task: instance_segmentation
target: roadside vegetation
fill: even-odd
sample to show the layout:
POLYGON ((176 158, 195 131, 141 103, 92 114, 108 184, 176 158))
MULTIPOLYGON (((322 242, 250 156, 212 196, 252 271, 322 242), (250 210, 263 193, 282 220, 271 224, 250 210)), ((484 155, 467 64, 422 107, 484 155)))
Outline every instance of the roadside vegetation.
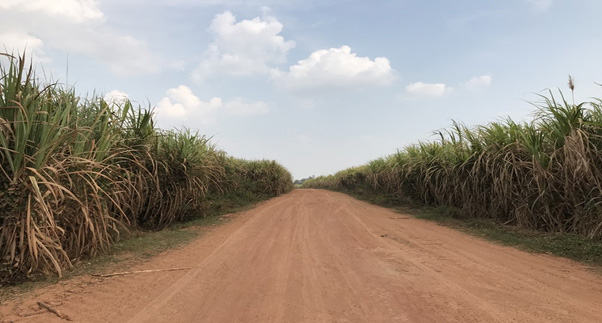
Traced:
MULTIPOLYGON (((533 120, 529 122, 518 122, 508 119, 472 128, 457 122, 449 129, 437 132, 438 140, 411 145, 387 157, 374 160, 365 165, 344 170, 333 175, 318 177, 305 182, 303 187, 328 189, 349 192, 377 202, 398 205, 441 207, 465 221, 484 219, 502 226, 555 234, 566 234, 600 243, 602 239, 602 99, 593 99, 588 102, 575 103, 573 99, 551 92, 539 98, 533 120)), ((571 94, 574 89, 573 81, 569 78, 571 94)))
POLYGON ((207 137, 187 129, 175 130, 159 130, 154 123, 152 110, 133 105, 130 101, 108 102, 99 97, 84 98, 76 95, 74 90, 59 85, 41 83, 23 57, 2 54, 0 69, 0 285, 42 275, 61 274, 75 263, 107 250, 126 233, 139 229, 158 230, 176 223, 205 217, 222 209, 285 193, 293 188, 291 175, 284 167, 273 161, 262 160, 252 161, 233 158, 215 147, 207 137))

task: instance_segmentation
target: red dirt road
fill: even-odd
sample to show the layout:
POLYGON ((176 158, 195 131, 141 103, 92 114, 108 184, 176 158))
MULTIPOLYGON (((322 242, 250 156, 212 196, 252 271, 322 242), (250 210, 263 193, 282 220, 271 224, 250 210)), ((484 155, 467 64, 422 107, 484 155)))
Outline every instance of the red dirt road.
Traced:
POLYGON ((536 255, 484 241, 429 222, 415 219, 332 192, 316 190, 296 190, 291 193, 266 202, 252 210, 233 215, 233 219, 184 247, 167 252, 130 270, 194 267, 190 270, 139 274, 107 278, 81 277, 36 291, 20 299, 0 305, 0 322, 66 322, 49 312, 26 317, 23 314, 35 312, 37 300, 47 302, 77 322, 463 322, 602 322, 602 277, 571 261, 544 255, 536 255))

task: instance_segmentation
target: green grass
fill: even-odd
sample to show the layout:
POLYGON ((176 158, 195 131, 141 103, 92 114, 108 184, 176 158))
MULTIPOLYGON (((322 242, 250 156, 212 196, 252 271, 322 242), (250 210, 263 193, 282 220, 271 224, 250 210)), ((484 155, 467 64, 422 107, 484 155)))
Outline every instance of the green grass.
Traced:
POLYGON ((448 207, 428 207, 402 201, 392 196, 371 194, 364 191, 346 191, 345 193, 358 199, 377 205, 390 208, 400 213, 412 215, 417 218, 430 221, 491 241, 504 245, 511 246, 533 253, 543 253, 562 257, 574 260, 593 267, 599 273, 602 269, 602 241, 589 239, 575 234, 565 233, 550 233, 532 230, 522 229, 515 226, 505 225, 494 220, 473 218, 466 215, 458 208, 448 207))

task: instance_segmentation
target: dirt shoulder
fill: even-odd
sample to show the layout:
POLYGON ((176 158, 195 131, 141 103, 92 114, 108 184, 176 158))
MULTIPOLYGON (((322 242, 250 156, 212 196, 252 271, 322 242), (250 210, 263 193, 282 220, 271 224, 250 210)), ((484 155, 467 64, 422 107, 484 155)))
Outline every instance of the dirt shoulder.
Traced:
POLYGON ((584 266, 566 259, 530 253, 491 243, 444 227, 359 201, 342 194, 318 190, 296 190, 260 205, 255 209, 232 215, 232 220, 214 228, 188 245, 164 253, 127 270, 131 271, 191 267, 185 270, 143 273, 104 278, 88 276, 78 277, 30 292, 22 297, 0 305, 0 322, 65 322, 49 311, 38 312, 38 301, 44 302, 76 322, 598 322, 602 314, 602 276, 592 273, 584 266))

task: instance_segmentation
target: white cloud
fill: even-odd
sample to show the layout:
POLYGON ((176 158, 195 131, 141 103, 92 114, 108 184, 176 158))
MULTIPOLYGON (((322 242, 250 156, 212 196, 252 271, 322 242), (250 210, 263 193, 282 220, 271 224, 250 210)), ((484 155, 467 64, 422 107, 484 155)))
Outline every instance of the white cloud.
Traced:
POLYGON ((156 107, 155 111, 159 119, 163 117, 180 119, 185 118, 199 122, 202 124, 207 124, 215 122, 215 116, 216 110, 220 108, 223 104, 221 98, 215 97, 206 102, 201 101, 192 91, 188 86, 181 85, 176 88, 173 88, 166 91, 166 96, 160 100, 156 107))
POLYGON ((272 77, 275 82, 294 92, 318 92, 336 89, 348 89, 369 86, 379 86, 388 85, 394 80, 393 71, 387 58, 379 57, 372 60, 367 57, 358 57, 356 53, 352 53, 350 46, 315 51, 307 58, 290 67, 288 71, 272 70, 272 77))
POLYGON ((1 0, 0 5, 0 30, 4 31, 0 38, 0 48, 20 50, 26 41, 28 52, 32 53, 37 62, 49 60, 43 53, 50 50, 56 50, 68 53, 72 55, 79 55, 97 60, 107 65, 110 71, 117 75, 128 75, 154 73, 159 71, 159 65, 155 56, 148 48, 145 42, 134 37, 117 32, 110 28, 106 23, 104 14, 97 5, 97 1, 87 0, 1 0))
POLYGON ((60 19, 75 23, 80 23, 91 20, 100 20, 104 18, 104 15, 100 9, 96 6, 96 1, 90 0, 55 0, 51 1, 45 0, 3 0, 0 4, 0 9, 8 10, 12 10, 29 13, 42 13, 47 15, 59 17, 60 19))
POLYGON ((220 111, 233 116, 247 116, 264 114, 268 113, 269 109, 268 105, 264 101, 251 102, 238 98, 231 101, 224 102, 220 97, 214 97, 206 102, 198 98, 188 86, 181 85, 176 88, 173 88, 166 91, 166 96, 159 101, 155 110, 159 119, 166 118, 184 120, 191 122, 198 122, 202 124, 209 124, 215 122, 220 111))
POLYGON ((283 24, 273 17, 255 18, 251 20, 236 21, 236 17, 231 12, 227 11, 221 14, 216 15, 211 24, 209 29, 215 36, 214 42, 210 44, 208 49, 205 53, 203 59, 193 75, 194 79, 203 79, 219 73, 225 73, 238 76, 269 72, 270 66, 285 63, 288 51, 295 47, 295 41, 286 40, 279 35, 283 28, 283 24))
MULTIPOLYGON (((192 8, 203 7, 213 7, 217 6, 222 7, 233 8, 240 7, 252 10, 266 6, 271 6, 288 11, 297 10, 301 10, 306 11, 310 9, 313 9, 340 4, 340 0, 127 0, 127 4, 142 5, 183 6, 192 8)), ((103 2, 121 4, 124 0, 103 0, 103 2)))
POLYGON ((527 0, 533 7, 535 9, 539 11, 545 11, 549 9, 552 5, 553 4, 553 0, 527 0))
POLYGON ((231 115, 240 116, 246 116, 267 114, 269 111, 269 105, 262 101, 254 102, 247 102, 239 98, 234 100, 230 101, 224 103, 224 107, 226 111, 231 115))
POLYGON ((0 49, 1 53, 5 51, 11 54, 20 55, 27 49, 26 55, 31 55, 34 60, 41 63, 48 61, 45 53, 43 49, 43 41, 39 38, 20 32, 0 33, 0 45, 4 45, 0 49))
POLYGON ((469 80, 463 84, 464 87, 470 90, 488 86, 490 85, 492 81, 492 77, 489 75, 482 75, 480 76, 474 77, 469 80))
POLYGON ((128 98, 129 100, 129 95, 126 93, 115 89, 105 94, 103 98, 107 103, 120 105, 124 103, 128 98))
POLYGON ((451 89, 447 87, 445 83, 432 83, 416 82, 406 86, 406 92, 414 97, 439 97, 451 91, 451 89))

